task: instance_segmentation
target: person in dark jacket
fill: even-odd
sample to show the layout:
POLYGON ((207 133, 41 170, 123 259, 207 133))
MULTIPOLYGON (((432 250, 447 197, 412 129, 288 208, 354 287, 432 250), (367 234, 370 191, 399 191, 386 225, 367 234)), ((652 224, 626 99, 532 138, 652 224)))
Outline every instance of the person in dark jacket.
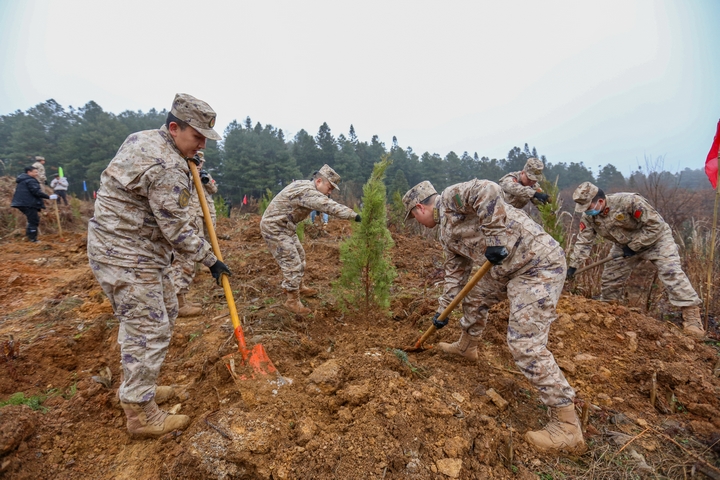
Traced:
POLYGON ((57 195, 49 195, 44 192, 38 180, 39 170, 33 166, 25 167, 25 173, 19 175, 16 179, 17 186, 12 201, 11 206, 20 210, 27 218, 27 223, 26 232, 28 239, 32 242, 37 242, 37 235, 39 223, 39 214, 40 210, 45 208, 43 199, 57 200, 57 195))

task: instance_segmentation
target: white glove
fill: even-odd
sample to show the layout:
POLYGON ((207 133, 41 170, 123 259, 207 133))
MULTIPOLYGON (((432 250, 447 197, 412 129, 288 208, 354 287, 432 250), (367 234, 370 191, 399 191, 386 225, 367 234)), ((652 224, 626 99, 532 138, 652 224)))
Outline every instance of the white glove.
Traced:
POLYGON ((58 195, 54 194, 51 194, 49 197, 50 200, 56 200, 58 199, 58 195))

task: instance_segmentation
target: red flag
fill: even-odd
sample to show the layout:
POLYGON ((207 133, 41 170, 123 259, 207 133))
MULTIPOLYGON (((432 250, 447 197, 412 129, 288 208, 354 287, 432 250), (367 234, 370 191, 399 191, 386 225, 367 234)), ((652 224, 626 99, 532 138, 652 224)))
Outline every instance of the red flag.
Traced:
POLYGON ((247 205, 248 201, 247 203, 247 197, 245 194, 243 200, 243 205, 247 205))
POLYGON ((717 131, 711 148, 707 156, 705 166, 705 171, 710 181, 713 188, 717 190, 718 168, 718 156, 720 148, 720 121, 718 121, 717 131))

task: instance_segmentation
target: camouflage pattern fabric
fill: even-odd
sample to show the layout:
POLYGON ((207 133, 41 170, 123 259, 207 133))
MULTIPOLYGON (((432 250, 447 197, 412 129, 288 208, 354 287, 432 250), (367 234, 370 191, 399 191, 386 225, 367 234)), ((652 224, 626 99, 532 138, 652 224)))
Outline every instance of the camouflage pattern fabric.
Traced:
POLYGON ((166 356, 178 310, 176 295, 169 268, 130 268, 102 263, 91 260, 90 265, 93 273, 110 301, 119 323, 118 340, 121 350, 121 360, 124 376, 124 380, 119 389, 120 401, 128 403, 142 403, 153 399, 160 368, 166 356))
POLYGON ((569 266, 577 268, 581 267, 589 255, 596 236, 600 236, 614 243, 609 255, 619 255, 623 253, 622 244, 639 253, 634 256, 611 261, 606 264, 602 276, 602 297, 608 300, 623 300, 623 286, 634 267, 643 259, 652 262, 658 270, 658 277, 667 289, 670 303, 678 307, 695 306, 702 303, 682 268, 677 245, 673 239, 671 229, 654 208, 641 196, 630 192, 607 195, 607 209, 597 216, 582 215, 580 231, 570 257, 569 266))
POLYGON ((47 179, 44 165, 39 161, 37 161, 31 165, 38 170, 38 175, 37 179, 41 185, 41 186, 44 185, 47 179))
POLYGON ((505 201, 516 208, 521 209, 532 199, 534 194, 538 191, 538 183, 534 182, 531 186, 524 186, 521 182, 521 172, 519 171, 507 174, 500 179, 499 183, 504 193, 504 197, 505 201))
POLYGON ((540 398, 546 406, 557 407, 571 404, 575 394, 559 369, 552 354, 546 347, 550 325, 557 318, 556 307, 566 275, 564 252, 558 243, 522 211, 508 206, 504 201, 500 186, 490 181, 476 180, 450 186, 437 197, 435 206, 440 212, 440 238, 446 253, 444 293, 439 300, 439 312, 444 310, 467 282, 474 264, 485 263, 484 253, 486 246, 505 246, 510 254, 501 264, 493 267, 463 301, 463 317, 460 325, 469 335, 478 336, 484 331, 490 307, 507 297, 511 303, 507 337, 508 345, 518 367, 540 392, 540 398))
POLYGON ((173 249, 208 267, 218 261, 212 253, 210 245, 195 233, 188 210, 191 195, 188 164, 176 148, 165 126, 160 129, 134 133, 128 137, 101 176, 101 184, 95 204, 95 214, 88 224, 88 257, 98 262, 120 266, 146 268, 163 268, 170 265, 173 249))
MULTIPOLYGON (((176 251, 172 265, 172 275, 178 296, 179 294, 187 294, 197 272, 197 263, 187 256, 176 251)), ((195 233, 204 238, 209 238, 205 225, 201 207, 194 184, 191 184, 191 196, 190 203, 188 208, 193 217, 191 224, 195 233)), ((217 193, 217 187, 213 182, 204 185, 203 190, 210 213, 213 226, 216 226, 216 217, 214 205, 212 197, 209 192, 211 190, 217 193), (209 189, 207 187, 213 183, 209 189)))
MULTIPOLYGON (((668 293, 669 302, 673 305, 679 307, 700 306, 702 302, 682 268, 678 247, 671 235, 663 234, 659 240, 651 247, 629 258, 622 258, 608 262, 604 268, 601 283, 601 291, 603 299, 622 301, 624 297, 624 284, 634 268, 643 260, 651 261, 658 271, 658 278, 664 285, 668 293)), ((611 248, 610 255, 614 256, 623 254, 622 247, 616 244, 611 248)))
POLYGON ((284 277, 282 287, 286 290, 290 291, 299 289, 305 269, 305 253, 296 233, 297 224, 307 218, 310 213, 314 210, 347 220, 354 219, 357 214, 351 209, 336 202, 317 190, 313 181, 307 180, 299 180, 291 183, 275 196, 267 208, 260 222, 261 233, 271 253, 279 265, 284 277))

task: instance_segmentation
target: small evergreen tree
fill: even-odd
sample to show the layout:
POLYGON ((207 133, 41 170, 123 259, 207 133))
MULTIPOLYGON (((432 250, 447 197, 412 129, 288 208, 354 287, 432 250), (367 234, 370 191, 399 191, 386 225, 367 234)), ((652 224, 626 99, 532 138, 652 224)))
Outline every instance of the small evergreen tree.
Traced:
POLYGON ((565 245, 565 239, 566 235, 565 228, 561 220, 562 215, 568 212, 561 213, 562 201, 559 196, 558 180, 558 176, 554 184, 546 179, 540 180, 540 186, 544 193, 549 195, 549 202, 546 204, 536 203, 540 215, 541 223, 545 231, 563 246, 565 245))
POLYGON ((228 218, 228 207, 224 199, 221 195, 217 195, 213 197, 213 201, 215 206, 216 214, 218 218, 228 218))
POLYGON ((351 305, 359 306, 359 302, 366 310, 373 304, 384 310, 388 310, 390 303, 390 286, 397 275, 389 255, 394 243, 387 227, 386 190, 383 180, 390 162, 389 155, 384 155, 379 162, 375 164, 370 178, 363 188, 363 205, 360 223, 353 223, 353 232, 350 238, 340 244, 341 277, 332 285, 340 302, 341 308, 346 309, 351 305))
POLYGON ((265 195, 262 196, 259 202, 259 214, 262 216, 269 205, 272 200, 274 196, 273 192, 268 188, 266 191, 265 195))

